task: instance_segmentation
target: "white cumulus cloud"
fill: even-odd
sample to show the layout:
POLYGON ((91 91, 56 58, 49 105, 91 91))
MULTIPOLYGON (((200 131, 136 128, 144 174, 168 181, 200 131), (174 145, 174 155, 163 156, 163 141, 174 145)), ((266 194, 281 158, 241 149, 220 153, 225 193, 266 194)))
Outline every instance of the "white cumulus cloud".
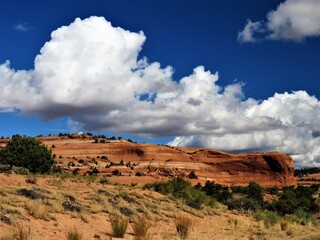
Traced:
POLYGON ((23 114, 36 115, 46 119, 51 119, 64 116, 68 116, 68 127, 74 131, 81 129, 93 131, 105 130, 117 133, 126 133, 144 137, 176 136, 170 144, 177 145, 207 147, 231 151, 279 151, 290 154, 295 158, 296 164, 302 166, 309 165, 320 166, 320 154, 319 150, 320 138, 320 103, 318 99, 303 91, 289 93, 277 94, 261 102, 251 98, 245 99, 241 83, 236 83, 223 87, 218 85, 219 73, 206 70, 203 66, 196 67, 190 74, 177 81, 172 79, 173 67, 163 67, 157 62, 149 63, 146 58, 137 59, 146 38, 143 32, 138 33, 127 31, 119 27, 114 27, 102 17, 91 17, 83 20, 77 19, 68 26, 64 26, 52 32, 50 41, 45 44, 36 58, 34 69, 26 71, 11 69, 9 60, 0 66, 0 111, 18 111, 23 114))
POLYGON ((254 42, 267 39, 272 40, 290 40, 299 42, 308 37, 320 36, 320 0, 287 0, 280 4, 277 9, 268 13, 266 17, 267 21, 259 21, 253 22, 249 19, 243 30, 238 33, 238 40, 241 42, 254 42))

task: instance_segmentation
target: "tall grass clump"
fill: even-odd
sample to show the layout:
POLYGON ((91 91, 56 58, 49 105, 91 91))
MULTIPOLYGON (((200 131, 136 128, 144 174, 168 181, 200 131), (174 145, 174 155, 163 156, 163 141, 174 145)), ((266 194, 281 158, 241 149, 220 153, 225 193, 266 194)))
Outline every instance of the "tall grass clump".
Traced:
POLYGON ((49 216, 47 206, 43 205, 41 201, 40 200, 38 201, 34 201, 27 203, 26 207, 30 215, 37 219, 42 219, 48 221, 49 221, 49 216))
POLYGON ((14 235, 12 234, 6 234, 8 235, 1 236, 0 239, 1 240, 15 240, 14 235))
POLYGON ((134 240, 145 240, 149 239, 148 230, 150 228, 150 224, 147 220, 143 219, 137 219, 132 223, 132 227, 134 232, 134 240))
POLYGON ((176 218, 175 221, 176 230, 180 238, 181 239, 186 240, 188 236, 190 233, 192 225, 192 220, 189 218, 185 216, 180 216, 176 218))
POLYGON ((76 228, 72 229, 70 229, 66 234, 66 239, 69 240, 82 240, 83 238, 83 236, 81 232, 78 232, 80 231, 76 228))
POLYGON ((31 229, 29 228, 24 228, 20 226, 18 226, 15 232, 14 237, 15 240, 32 240, 31 231, 31 229))
POLYGON ((115 217, 111 222, 111 224, 113 235, 113 237, 119 238, 123 238, 127 229, 128 225, 128 219, 123 218, 119 217, 115 217))
POLYGON ((228 221, 228 222, 230 226, 230 229, 233 233, 236 229, 239 221, 237 220, 239 219, 230 218, 228 221))

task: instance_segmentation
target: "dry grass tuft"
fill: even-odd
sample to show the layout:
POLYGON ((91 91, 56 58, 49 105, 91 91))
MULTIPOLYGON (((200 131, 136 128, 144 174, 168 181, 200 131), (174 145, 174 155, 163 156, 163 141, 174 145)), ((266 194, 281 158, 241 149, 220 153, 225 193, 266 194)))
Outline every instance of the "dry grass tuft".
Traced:
POLYGON ((132 223, 132 227, 134 232, 134 240, 146 240, 150 239, 150 236, 148 234, 148 229, 149 229, 151 225, 147 220, 143 219, 137 219, 132 223))
POLYGON ((69 240, 82 240, 83 238, 83 236, 81 232, 78 232, 80 231, 76 228, 75 228, 68 230, 68 232, 66 234, 66 239, 69 240))
POLYGON ((12 234, 7 234, 1 237, 0 236, 0 240, 15 240, 14 235, 12 234))
POLYGON ((14 235, 14 239, 17 240, 31 240, 32 238, 31 234, 31 230, 30 227, 26 227, 24 228, 20 226, 19 225, 15 231, 14 235))
POLYGON ((230 229, 233 233, 236 229, 238 224, 238 219, 231 218, 230 217, 228 221, 230 228, 230 229))
POLYGON ((113 237, 122 238, 123 238, 127 229, 128 225, 128 219, 123 218, 119 217, 117 217, 113 219, 111 223, 113 233, 113 237))
POLYGON ((187 238, 190 233, 192 225, 193 224, 191 219, 185 216, 180 216, 175 219, 175 223, 176 229, 180 238, 184 240, 187 239, 187 238))
POLYGON ((43 205, 41 201, 39 200, 35 201, 27 202, 26 207, 30 215, 32 215, 34 218, 41 219, 48 221, 50 220, 49 218, 47 206, 43 205))

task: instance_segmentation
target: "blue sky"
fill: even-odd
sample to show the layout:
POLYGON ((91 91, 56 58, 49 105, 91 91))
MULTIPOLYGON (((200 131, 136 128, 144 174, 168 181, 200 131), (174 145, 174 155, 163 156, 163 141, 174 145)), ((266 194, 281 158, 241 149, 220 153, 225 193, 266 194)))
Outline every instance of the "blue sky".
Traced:
POLYGON ((225 1, 155 1, 130 0, 106 1, 99 0, 85 1, 34 1, 0 0, 0 63, 4 69, 0 76, 0 82, 3 86, 0 98, 0 135, 9 136, 17 133, 34 136, 40 134, 53 134, 80 130, 106 134, 127 136, 135 140, 178 145, 212 147, 230 151, 275 150, 291 154, 303 165, 318 165, 320 161, 319 144, 320 125, 316 123, 319 118, 320 80, 320 0, 298 0, 276 1, 265 0, 225 1), (89 89, 92 94, 84 95, 83 100, 72 95, 75 91, 71 86, 63 93, 56 90, 70 80, 79 92, 89 89), (130 72, 125 72, 119 77, 117 73, 104 71, 109 64, 119 69, 142 68, 129 76, 130 72), (101 46, 93 43, 95 39, 89 37, 96 32, 103 34, 100 40, 107 42, 111 35, 119 40, 101 46), (91 56, 84 52, 79 59, 75 56, 83 51, 84 46, 90 46, 97 59, 90 60, 91 56), (98 79, 87 77, 86 72, 77 74, 85 69, 97 74, 98 79), (285 143, 292 133, 293 141, 307 145, 301 148, 291 142, 285 143), (69 34, 58 31, 55 37, 50 34, 65 25, 69 34), (71 66, 79 66, 79 71, 68 72, 71 66), (135 102, 142 95, 154 97, 135 102), (76 52, 72 55, 57 54, 71 50, 76 52), (59 69, 65 69, 67 78, 61 81, 64 76, 59 69), (72 50, 67 45, 71 40, 74 35, 72 50), (40 59, 36 68, 34 62, 37 55, 40 59), (308 23, 303 21, 306 16, 311 16, 308 23), (65 47, 58 48, 55 42, 59 42, 65 47), (52 86, 52 92, 46 90, 46 86, 52 86), (93 95, 104 100, 92 100, 93 95), (113 26, 106 32, 108 22, 113 26), (100 62, 105 65, 95 69, 100 62), (117 52, 112 52, 111 48, 117 48, 117 52), (11 65, 4 65, 8 59, 11 65), (93 30, 87 30, 86 24, 93 30), (104 17, 98 19, 90 16, 104 17), (18 70, 26 70, 23 74, 18 70), (240 119, 235 124, 234 119, 240 119))

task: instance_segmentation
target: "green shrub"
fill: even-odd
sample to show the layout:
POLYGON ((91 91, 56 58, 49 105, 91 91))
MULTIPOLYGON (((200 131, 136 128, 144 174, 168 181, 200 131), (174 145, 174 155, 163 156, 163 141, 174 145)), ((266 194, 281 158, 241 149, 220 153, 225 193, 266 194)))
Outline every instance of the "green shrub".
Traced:
POLYGON ((252 199, 247 197, 242 197, 244 198, 237 199, 233 199, 226 202, 226 205, 229 207, 227 208, 231 210, 248 211, 256 211, 261 209, 261 205, 256 201, 252 199))
MULTIPOLYGON (((0 173, 11 174, 13 171, 11 166, 10 165, 6 165, 2 164, 0 166, 0 173)), ((0 162, 1 164, 1 160, 0 158, 0 162)))
POLYGON ((23 167, 18 167, 14 166, 13 165, 12 170, 15 174, 22 175, 27 175, 29 174, 29 170, 28 169, 23 167))
POLYGON ((198 179, 198 177, 195 172, 196 171, 191 171, 188 176, 189 179, 198 179))
POLYGON ((304 212, 309 213, 314 213, 319 211, 319 207, 316 203, 315 199, 313 197, 313 189, 312 189, 308 187, 299 186, 295 189, 292 187, 286 187, 284 188, 279 200, 276 200, 271 203, 267 208, 270 210, 278 212, 281 216, 283 216, 287 214, 293 214, 299 209, 304 212))
POLYGON ((109 184, 110 183, 110 179, 106 177, 102 177, 99 182, 102 184, 109 184))
POLYGON ((28 137, 23 137, 18 135, 14 135, 11 140, 6 147, 0 150, 0 164, 10 165, 10 168, 14 166, 27 168, 30 172, 35 173, 39 172, 40 173, 48 173, 53 165, 54 161, 51 150, 49 150, 43 145, 39 142, 32 138, 28 137))
MULTIPOLYGON (((206 181, 205 186, 199 189, 206 193, 206 195, 210 196, 214 198, 220 202, 225 203, 226 203, 227 200, 232 198, 232 193, 229 192, 229 190, 228 186, 226 186, 219 184, 213 183, 215 182, 206 181)), ((197 187, 198 189, 198 186, 197 187)))
POLYGON ((300 220, 296 215, 292 214, 288 214, 283 217, 284 221, 285 221, 291 224, 295 223, 300 224, 301 221, 300 220))
POLYGON ((275 225, 279 220, 280 219, 278 214, 275 212, 270 211, 264 212, 258 211, 254 213, 253 216, 257 221, 263 221, 265 226, 268 228, 275 225))
POLYGON ((118 169, 114 169, 116 170, 112 171, 112 175, 119 176, 123 175, 122 174, 118 169))
POLYGON ((263 189, 258 183, 254 182, 250 182, 247 188, 247 189, 246 193, 248 197, 254 200, 261 205, 263 205, 263 189))
POLYGON ((243 186, 231 186, 232 193, 236 193, 245 194, 247 193, 247 188, 243 186))
POLYGON ((296 210, 294 214, 300 219, 302 225, 314 224, 316 220, 316 217, 312 214, 304 211, 300 208, 296 210))
POLYGON ((144 189, 154 190, 161 193, 165 195, 171 195, 175 198, 182 200, 186 204, 191 207, 197 209, 201 209, 203 204, 212 207, 216 205, 216 201, 212 198, 208 196, 203 192, 191 186, 190 182, 186 181, 183 179, 178 177, 173 179, 166 182, 158 182, 144 185, 144 189))
POLYGON ((276 187, 270 187, 272 188, 267 188, 266 190, 269 194, 276 195, 279 193, 279 189, 276 187))

